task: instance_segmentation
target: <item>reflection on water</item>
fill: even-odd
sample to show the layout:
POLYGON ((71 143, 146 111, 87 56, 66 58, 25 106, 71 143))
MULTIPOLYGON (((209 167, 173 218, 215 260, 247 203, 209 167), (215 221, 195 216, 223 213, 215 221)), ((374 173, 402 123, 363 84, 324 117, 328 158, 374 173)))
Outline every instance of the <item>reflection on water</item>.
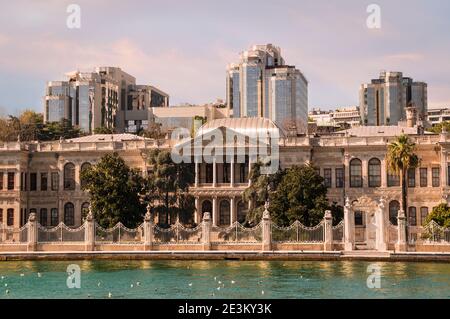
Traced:
POLYGON ((381 268, 381 289, 369 289, 366 284, 370 262, 342 261, 204 261, 141 261, 85 260, 83 261, 53 261, 0 262, 0 298, 107 298, 110 292, 114 298, 280 298, 450 298, 450 265, 443 263, 396 263, 378 262, 373 263, 381 268), (66 285, 66 267, 71 264, 79 264, 81 271, 81 289, 68 289, 66 285))

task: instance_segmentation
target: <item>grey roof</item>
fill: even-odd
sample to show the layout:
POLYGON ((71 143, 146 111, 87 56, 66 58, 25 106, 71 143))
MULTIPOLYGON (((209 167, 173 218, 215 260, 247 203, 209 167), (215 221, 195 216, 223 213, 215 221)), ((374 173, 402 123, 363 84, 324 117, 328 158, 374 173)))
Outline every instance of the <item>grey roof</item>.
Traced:
POLYGON ((254 136, 264 134, 263 137, 267 134, 278 133, 280 137, 283 135, 283 131, 271 120, 266 118, 259 118, 255 117, 253 118, 225 118, 213 120, 208 122, 198 129, 196 136, 200 136, 218 128, 223 127, 237 132, 243 135, 250 136, 254 136))
POLYGON ((97 142, 109 142, 113 141, 118 142, 126 141, 145 140, 143 137, 132 134, 125 133, 123 134, 95 134, 67 140, 67 141, 72 142, 82 143, 97 142))
MULTIPOLYGON (((358 127, 354 127, 347 130, 341 131, 335 134, 341 135, 361 137, 380 136, 388 136, 386 137, 398 136, 402 134, 411 135, 417 135, 418 131, 417 127, 412 127, 390 126, 360 126, 358 127)), ((425 134, 431 134, 433 133, 425 132, 425 134)))

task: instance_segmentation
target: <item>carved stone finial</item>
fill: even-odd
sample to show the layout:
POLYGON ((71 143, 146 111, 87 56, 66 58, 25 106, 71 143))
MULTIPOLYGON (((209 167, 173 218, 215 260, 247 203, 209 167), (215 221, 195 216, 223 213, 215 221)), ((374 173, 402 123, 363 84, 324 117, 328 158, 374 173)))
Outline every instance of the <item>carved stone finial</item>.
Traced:
POLYGON ((386 201, 384 197, 381 197, 379 203, 378 207, 381 209, 384 209, 385 207, 385 205, 386 201))
POLYGON ((36 214, 34 213, 30 213, 28 220, 30 222, 35 222, 36 220, 36 214))
POLYGON ((89 206, 89 210, 87 215, 86 218, 87 221, 93 221, 94 217, 92 210, 92 206, 90 204, 89 206))
POLYGON ((325 213, 324 218, 327 219, 332 219, 332 215, 331 210, 326 210, 325 213))
POLYGON ((211 217, 211 216, 210 212, 205 212, 203 216, 203 221, 210 221, 211 217))
POLYGON ((351 206, 349 197, 346 197, 345 202, 345 206, 346 208, 350 208, 351 206))
POLYGON ((149 203, 146 208, 146 213, 144 217, 144 220, 147 222, 151 221, 151 207, 149 203))

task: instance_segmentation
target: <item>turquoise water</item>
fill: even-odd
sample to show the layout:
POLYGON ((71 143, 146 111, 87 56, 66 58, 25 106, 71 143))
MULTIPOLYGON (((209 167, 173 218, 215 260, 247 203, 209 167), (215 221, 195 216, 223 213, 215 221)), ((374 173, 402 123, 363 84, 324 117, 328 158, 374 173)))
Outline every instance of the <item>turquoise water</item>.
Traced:
POLYGON ((375 263, 352 261, 230 261, 70 261, 66 262, 54 261, 22 261, 20 262, 0 262, 0 298, 109 298, 109 293, 114 298, 450 298, 450 264, 440 263, 395 263, 379 262, 375 263), (66 269, 69 264, 78 264, 81 270, 80 277, 81 288, 69 289, 66 284, 67 276, 66 269), (381 271, 381 287, 377 289, 368 289, 366 282, 368 275, 367 268, 369 264, 377 265, 381 271))

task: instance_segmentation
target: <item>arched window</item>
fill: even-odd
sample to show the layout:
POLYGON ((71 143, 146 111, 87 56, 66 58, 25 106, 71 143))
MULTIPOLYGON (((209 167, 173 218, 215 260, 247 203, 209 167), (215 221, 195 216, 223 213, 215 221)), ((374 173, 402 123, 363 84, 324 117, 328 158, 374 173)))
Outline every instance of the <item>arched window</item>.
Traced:
POLYGON ((230 204, 228 200, 223 200, 220 202, 219 219, 219 225, 223 226, 227 226, 230 225, 230 204))
POLYGON ((368 181, 369 187, 380 187, 381 185, 381 164, 380 160, 376 158, 373 158, 369 161, 368 166, 368 181))
POLYGON ((39 221, 42 226, 47 226, 48 224, 47 219, 48 221, 47 209, 45 208, 41 208, 40 211, 40 216, 39 221))
POLYGON ((66 203, 64 207, 64 222, 66 226, 74 226, 75 222, 74 210, 74 206, 73 204, 69 202, 70 203, 66 203))
POLYGON ((204 213, 209 212, 211 216, 212 214, 212 205, 211 201, 208 200, 204 200, 202 204, 202 221, 203 219, 204 213))
POLYGON ((357 159, 353 159, 350 163, 350 187, 357 188, 362 187, 362 164, 361 160, 357 159))
POLYGON ((243 201, 239 201, 238 205, 237 206, 237 221, 242 224, 243 223, 245 222, 247 213, 248 211, 248 205, 246 205, 243 201))
POLYGON ((416 207, 409 207, 408 212, 408 216, 409 226, 417 226, 417 212, 416 207))
POLYGON ((14 209, 10 208, 11 209, 7 209, 7 226, 14 226, 14 209))
POLYGON ((394 200, 389 203, 389 219, 392 225, 397 225, 397 222, 398 212, 400 209, 400 204, 398 201, 394 200))
POLYGON ((72 163, 67 163, 64 167, 64 190, 75 190, 75 165, 72 163))
POLYGON ((81 188, 84 186, 85 182, 81 177, 82 172, 91 167, 92 165, 90 163, 86 162, 81 165, 80 174, 80 184, 81 188))

